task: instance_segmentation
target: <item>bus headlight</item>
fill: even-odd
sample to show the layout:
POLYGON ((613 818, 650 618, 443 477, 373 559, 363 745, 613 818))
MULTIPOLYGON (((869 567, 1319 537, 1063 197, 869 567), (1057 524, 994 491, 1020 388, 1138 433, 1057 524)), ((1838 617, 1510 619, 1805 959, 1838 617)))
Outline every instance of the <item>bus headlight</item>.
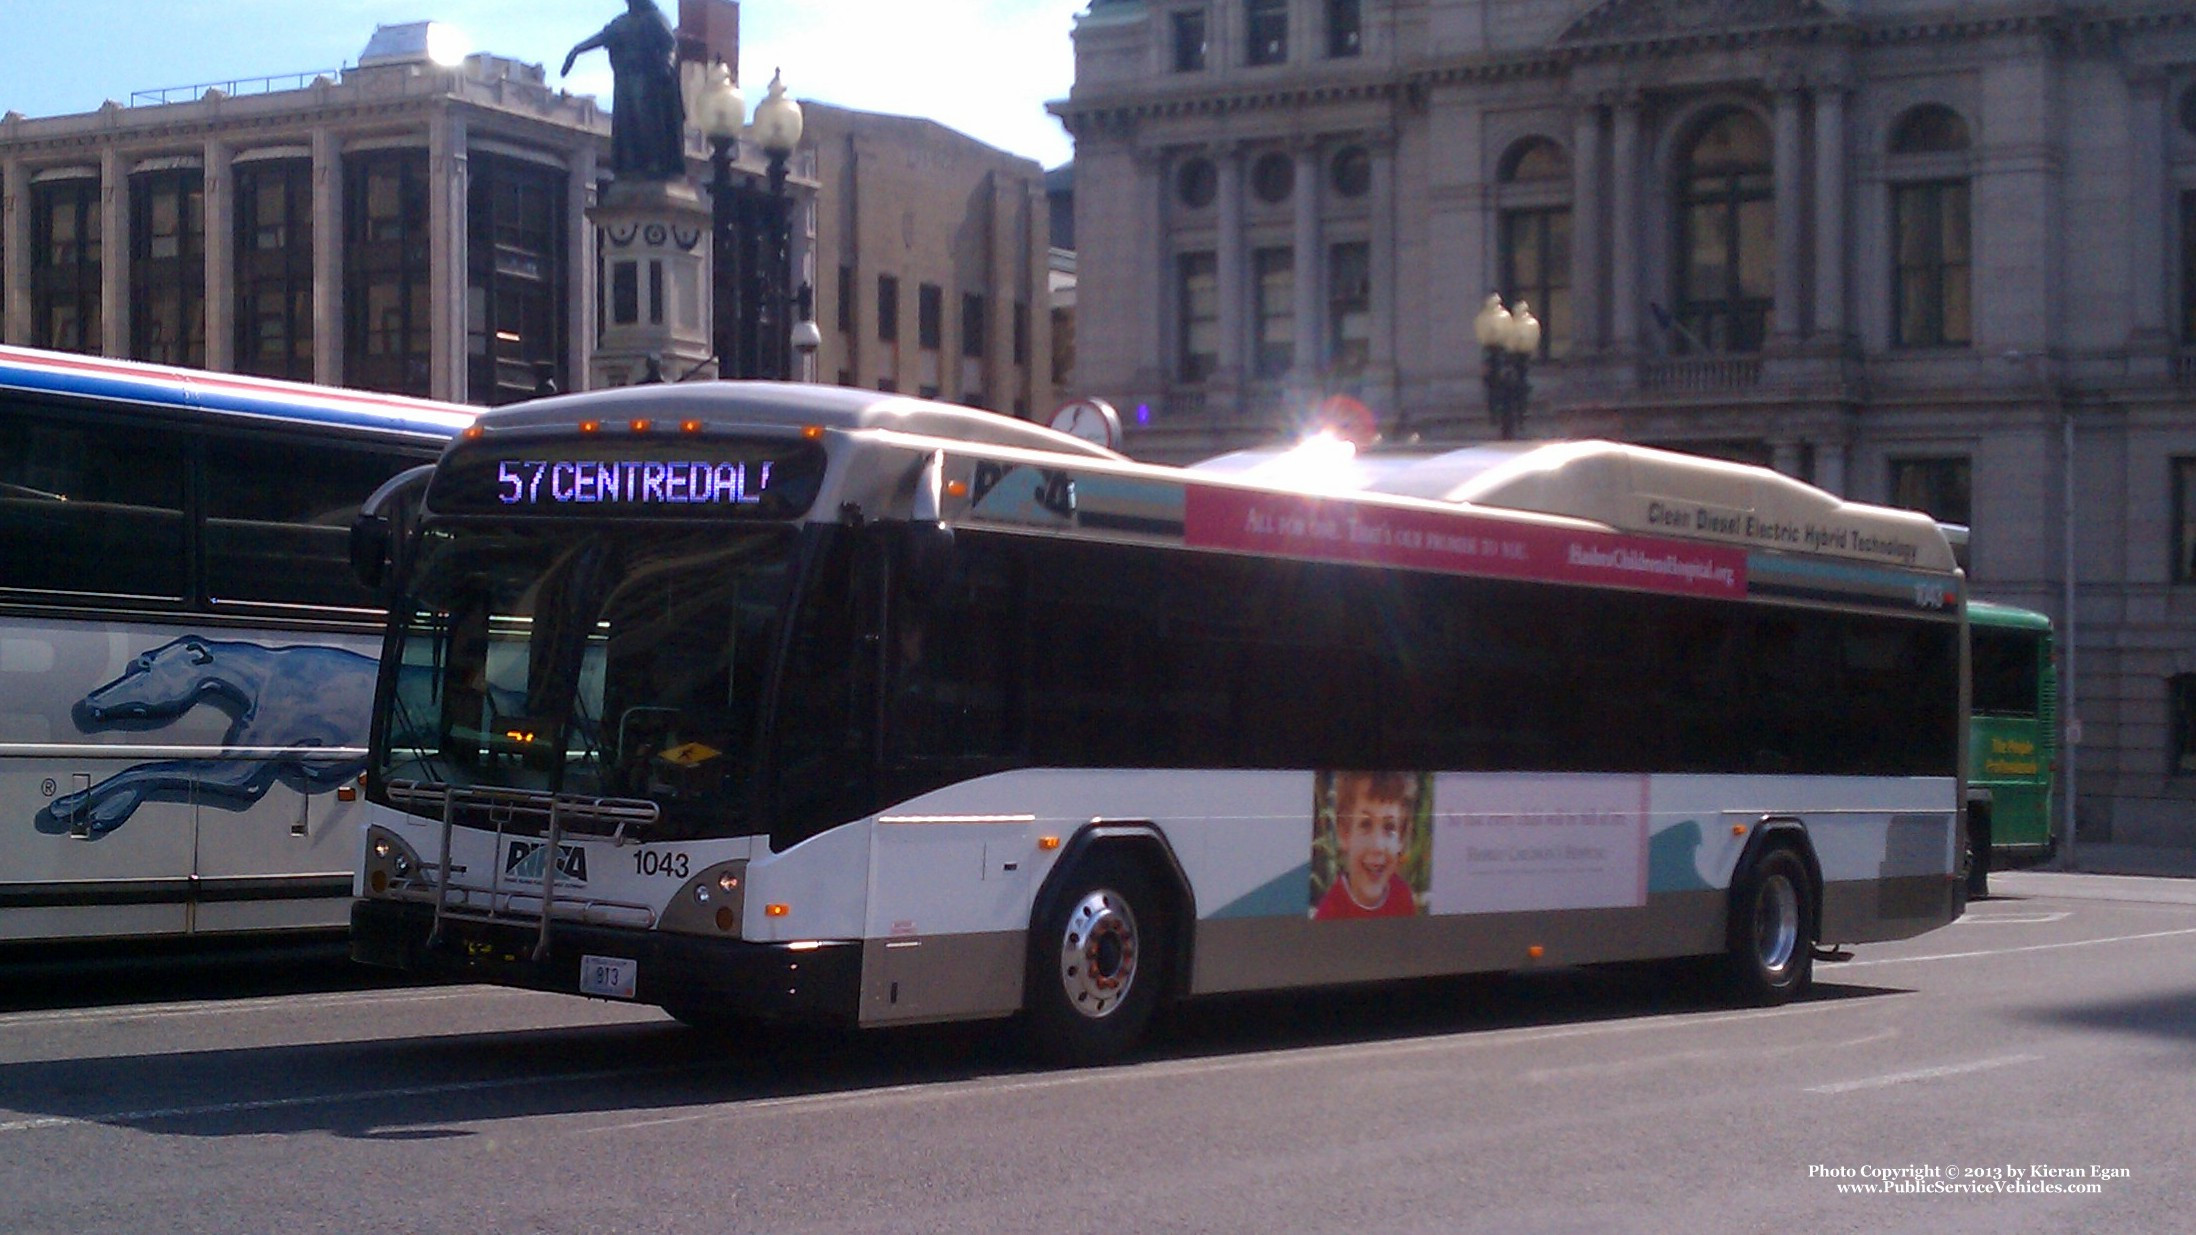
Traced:
POLYGON ((741 859, 718 864, 705 868, 676 894, 665 907, 660 923, 662 930, 719 938, 739 939, 744 903, 746 859, 741 859))
POLYGON ((421 866, 419 856, 405 841, 393 833, 377 826, 370 826, 367 831, 364 863, 365 885, 370 894, 385 895, 394 886, 410 882, 421 866))

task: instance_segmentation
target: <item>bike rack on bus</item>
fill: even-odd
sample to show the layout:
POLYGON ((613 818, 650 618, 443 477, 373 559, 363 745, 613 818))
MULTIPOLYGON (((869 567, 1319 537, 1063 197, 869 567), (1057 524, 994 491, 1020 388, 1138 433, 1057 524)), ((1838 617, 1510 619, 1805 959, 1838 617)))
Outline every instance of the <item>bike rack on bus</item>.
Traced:
MULTIPOLYGON (((460 807, 478 807, 495 826, 494 856, 503 853, 507 828, 521 818, 543 818, 542 878, 538 932, 531 959, 537 962, 548 957, 562 841, 568 832, 586 835, 607 835, 614 845, 624 845, 629 830, 648 827, 660 817, 659 805, 649 800, 548 793, 510 788, 458 786, 396 779, 386 783, 391 801, 416 813, 436 812, 441 818, 441 843, 433 923, 427 943, 431 949, 440 943, 446 919, 501 920, 519 916, 508 909, 502 885, 502 862, 491 859, 487 910, 478 913, 455 910, 450 904, 452 838, 460 807)), ((581 908, 582 915, 599 903, 591 901, 581 908)))

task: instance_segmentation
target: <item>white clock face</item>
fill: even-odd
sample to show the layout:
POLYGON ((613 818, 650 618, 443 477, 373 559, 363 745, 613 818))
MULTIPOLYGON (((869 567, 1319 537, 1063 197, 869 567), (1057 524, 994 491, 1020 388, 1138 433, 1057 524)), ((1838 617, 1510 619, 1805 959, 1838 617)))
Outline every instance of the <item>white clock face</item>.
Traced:
POLYGON ((1062 407, 1053 417, 1049 427, 1108 448, 1116 447, 1118 440, 1118 420, 1109 407, 1095 400, 1080 400, 1062 407))

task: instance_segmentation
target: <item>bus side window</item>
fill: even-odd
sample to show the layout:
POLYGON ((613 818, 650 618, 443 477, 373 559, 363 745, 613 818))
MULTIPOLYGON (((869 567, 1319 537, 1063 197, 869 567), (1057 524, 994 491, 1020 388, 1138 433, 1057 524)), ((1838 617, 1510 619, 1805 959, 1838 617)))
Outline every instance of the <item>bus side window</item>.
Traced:
POLYGON ((1012 548, 965 535, 957 542, 950 567, 938 578, 909 582, 903 561, 895 571, 888 640, 886 741, 892 760, 996 760, 1014 757, 1020 746, 1020 646, 1024 622, 1019 560, 1012 548))
POLYGON ((180 436, 146 425, 91 418, 80 420, 0 401, 0 588, 181 599, 186 591, 184 500, 188 452, 180 436))
POLYGON ((771 769, 775 811, 771 830, 772 848, 781 850, 831 826, 857 818, 874 806, 878 663, 887 546, 881 524, 865 528, 830 527, 818 530, 807 548, 776 703, 771 769))

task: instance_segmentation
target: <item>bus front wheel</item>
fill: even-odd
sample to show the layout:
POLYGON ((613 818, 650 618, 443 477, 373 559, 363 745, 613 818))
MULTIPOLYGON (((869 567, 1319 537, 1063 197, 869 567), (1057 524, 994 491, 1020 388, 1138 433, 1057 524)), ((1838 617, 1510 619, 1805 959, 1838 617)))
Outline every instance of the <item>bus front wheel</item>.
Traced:
POLYGON ((1780 846, 1763 851, 1732 883, 1726 965, 1733 992, 1750 1005, 1784 1004, 1805 990, 1811 981, 1814 940, 1812 886, 1806 865, 1792 849, 1780 846))
POLYGON ((1164 975, 1163 922, 1155 886, 1139 866, 1116 855, 1098 855, 1072 873, 1039 921, 1033 923, 1025 1021, 1034 1053, 1052 1062, 1078 1066, 1106 1062, 1128 1052, 1140 1038, 1157 1004, 1164 975))

